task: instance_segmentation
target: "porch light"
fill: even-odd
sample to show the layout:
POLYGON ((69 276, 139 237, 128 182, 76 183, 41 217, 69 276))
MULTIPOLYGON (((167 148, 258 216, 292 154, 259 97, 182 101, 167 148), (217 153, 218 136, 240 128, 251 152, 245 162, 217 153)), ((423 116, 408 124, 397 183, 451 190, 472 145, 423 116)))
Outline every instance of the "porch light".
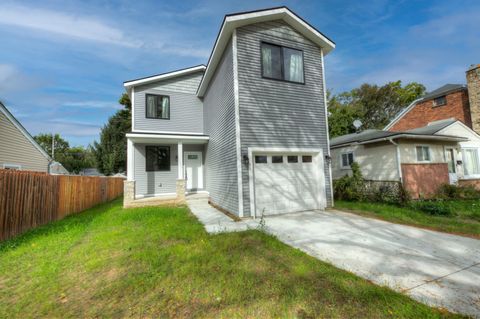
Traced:
POLYGON ((247 155, 243 155, 243 163, 246 165, 250 164, 249 163, 249 159, 247 155))

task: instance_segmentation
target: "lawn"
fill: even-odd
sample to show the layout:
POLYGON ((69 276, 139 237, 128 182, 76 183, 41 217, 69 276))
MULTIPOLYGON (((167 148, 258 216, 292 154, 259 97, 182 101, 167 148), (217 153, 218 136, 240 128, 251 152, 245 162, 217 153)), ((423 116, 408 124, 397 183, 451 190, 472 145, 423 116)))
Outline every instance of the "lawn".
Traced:
POLYGON ((451 208, 453 214, 449 216, 433 216, 423 212, 407 207, 399 207, 394 205, 378 203, 340 201, 338 200, 334 203, 336 208, 356 213, 365 216, 378 218, 393 222, 421 227, 456 234, 463 235, 475 238, 480 238, 480 200, 455 200, 445 201, 444 205, 451 208))
POLYGON ((315 259, 278 241, 273 237, 258 230, 237 233, 209 235, 185 207, 122 209, 120 199, 32 231, 18 238, 0 244, 0 318, 48 317, 53 318, 82 317, 140 317, 211 318, 215 317, 238 318, 252 317, 269 318, 312 318, 316 317, 339 318, 450 318, 456 315, 428 307, 392 290, 381 287, 315 259))

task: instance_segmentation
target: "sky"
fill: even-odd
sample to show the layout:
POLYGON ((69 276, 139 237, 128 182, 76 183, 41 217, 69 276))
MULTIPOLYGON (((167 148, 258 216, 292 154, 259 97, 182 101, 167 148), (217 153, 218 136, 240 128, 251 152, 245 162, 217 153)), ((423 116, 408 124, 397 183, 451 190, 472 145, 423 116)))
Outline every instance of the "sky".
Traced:
POLYGON ((480 1, 371 0, 367 1, 275 1, 253 0, 234 1, 216 0, 176 1, 113 1, 105 0, 87 1, 53 0, 31 1, 17 1, 1 0, 0 5, 0 99, 31 134, 59 132, 73 146, 90 144, 99 139, 100 129, 121 106, 116 102, 124 90, 123 81, 206 63, 224 16, 228 13, 286 5, 335 42, 337 48, 325 58, 327 88, 337 93, 357 87, 363 83, 383 84, 401 79, 403 83, 415 81, 423 83, 429 91, 447 83, 465 83, 465 71, 469 65, 480 63, 480 1))

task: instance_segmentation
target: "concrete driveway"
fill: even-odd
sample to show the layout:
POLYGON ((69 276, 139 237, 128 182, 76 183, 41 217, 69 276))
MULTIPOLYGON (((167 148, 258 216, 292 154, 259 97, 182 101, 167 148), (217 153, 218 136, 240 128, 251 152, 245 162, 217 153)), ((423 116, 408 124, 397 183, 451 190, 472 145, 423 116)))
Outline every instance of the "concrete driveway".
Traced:
POLYGON ((455 312, 459 312, 480 318, 480 240, 420 229, 386 222, 337 211, 310 211, 298 213, 274 216, 265 218, 267 231, 275 235, 284 242, 324 261, 329 262, 338 267, 347 270, 381 285, 385 285, 409 295, 415 299, 436 307, 443 307, 455 312))

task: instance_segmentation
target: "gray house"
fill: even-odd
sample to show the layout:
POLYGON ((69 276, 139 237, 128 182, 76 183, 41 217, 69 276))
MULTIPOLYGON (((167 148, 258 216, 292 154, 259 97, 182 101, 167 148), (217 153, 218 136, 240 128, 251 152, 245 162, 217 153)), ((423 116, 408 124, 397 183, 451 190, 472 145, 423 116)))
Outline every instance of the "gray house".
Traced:
POLYGON ((132 101, 132 132, 128 134, 127 180, 125 186, 125 207, 148 198, 182 201, 188 193, 208 193, 211 203, 231 213, 243 217, 285 213, 313 209, 322 209, 332 204, 331 176, 324 76, 324 57, 336 46, 332 41, 286 7, 226 15, 206 67, 202 65, 125 82, 124 85, 132 101))

